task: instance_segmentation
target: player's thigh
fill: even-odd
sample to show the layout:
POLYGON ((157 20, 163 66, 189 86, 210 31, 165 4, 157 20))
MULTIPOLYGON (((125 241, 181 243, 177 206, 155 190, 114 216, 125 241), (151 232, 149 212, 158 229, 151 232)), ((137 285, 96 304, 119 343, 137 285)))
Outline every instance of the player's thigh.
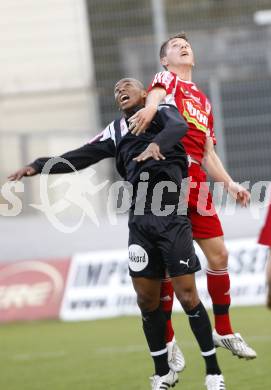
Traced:
POLYGON ((189 212, 189 216, 191 220, 192 230, 194 239, 202 238, 204 239, 211 238, 220 237, 224 235, 220 220, 216 214, 211 216, 203 215, 199 214, 197 210, 193 209, 192 211, 190 208, 189 212))
POLYGON ((207 185, 203 182, 198 182, 196 188, 191 188, 189 196, 188 207, 188 211, 191 222, 193 235, 194 239, 201 238, 211 238, 221 236, 223 236, 223 230, 218 216, 215 209, 213 202, 212 196, 207 185), (202 200, 202 191, 199 189, 202 185, 206 187, 205 195, 202 200))
POLYGON ((159 249, 164 263, 170 277, 174 277, 194 273, 200 269, 200 264, 194 248, 190 222, 188 216, 172 215, 167 220, 163 230, 157 243, 159 249))
POLYGON ((228 263, 228 252, 224 242, 224 237, 222 236, 218 236, 220 237, 206 238, 205 239, 199 238, 195 239, 198 244, 207 258, 208 264, 209 267, 214 270, 219 270, 227 267, 228 263))
POLYGON ((264 225, 261 230, 258 242, 263 245, 265 245, 271 247, 271 206, 270 204, 269 209, 264 225))
POLYGON ((136 278, 161 279, 165 276, 165 271, 159 251, 156 246, 155 241, 152 236, 148 231, 148 216, 134 216, 129 219, 129 273, 131 277, 136 278))

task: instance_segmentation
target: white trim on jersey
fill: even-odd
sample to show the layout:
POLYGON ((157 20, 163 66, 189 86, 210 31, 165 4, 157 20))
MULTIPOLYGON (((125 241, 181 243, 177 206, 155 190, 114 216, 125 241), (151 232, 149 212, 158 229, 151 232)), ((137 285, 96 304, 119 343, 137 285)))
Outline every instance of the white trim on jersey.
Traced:
POLYGON ((115 132, 114 121, 110 123, 108 127, 109 128, 110 136, 110 137, 113 141, 116 146, 116 139, 115 132))
POLYGON ((115 134, 114 121, 112 121, 109 125, 105 127, 105 129, 98 134, 89 141, 87 142, 90 144, 96 142, 96 141, 101 142, 111 138, 115 144, 116 146, 115 134))
POLYGON ((174 76, 170 73, 172 72, 166 71, 162 71, 164 72, 160 72, 155 75, 152 85, 153 87, 156 84, 165 84, 166 88, 169 88, 170 84, 174 78, 174 76))
POLYGON ((178 77, 176 77, 175 82, 174 88, 173 89, 171 93, 165 96, 164 101, 165 103, 173 105, 178 108, 176 103, 175 96, 176 88, 177 90, 178 77))
POLYGON ((129 131, 126 121, 124 117, 123 116, 120 122, 121 134, 122 137, 126 135, 129 131))

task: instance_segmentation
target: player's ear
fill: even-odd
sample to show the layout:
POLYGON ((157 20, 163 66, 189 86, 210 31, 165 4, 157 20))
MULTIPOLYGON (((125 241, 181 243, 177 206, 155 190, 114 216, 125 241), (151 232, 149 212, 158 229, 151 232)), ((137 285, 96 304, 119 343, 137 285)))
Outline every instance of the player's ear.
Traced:
POLYGON ((167 67, 168 65, 167 57, 162 57, 164 58, 161 58, 160 62, 162 66, 167 67))
POLYGON ((141 97, 142 95, 142 98, 146 99, 147 95, 147 91, 146 90, 142 90, 141 97))

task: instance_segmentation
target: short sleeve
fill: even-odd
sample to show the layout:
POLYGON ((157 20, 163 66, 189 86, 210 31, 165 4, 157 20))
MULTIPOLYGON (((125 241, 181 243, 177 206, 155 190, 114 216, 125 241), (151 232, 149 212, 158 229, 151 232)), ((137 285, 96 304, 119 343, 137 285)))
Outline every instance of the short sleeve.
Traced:
POLYGON ((148 88, 148 92, 150 92, 153 88, 157 87, 161 87, 165 89, 167 93, 167 94, 171 94, 173 91, 175 86, 176 80, 176 75, 168 71, 164 71, 156 74, 152 82, 148 88))

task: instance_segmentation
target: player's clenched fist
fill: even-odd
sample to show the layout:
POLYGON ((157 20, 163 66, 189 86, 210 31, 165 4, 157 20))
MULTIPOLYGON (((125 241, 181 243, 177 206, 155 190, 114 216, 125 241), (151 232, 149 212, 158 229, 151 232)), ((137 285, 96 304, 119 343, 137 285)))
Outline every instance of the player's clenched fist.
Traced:
POLYGON ((12 181, 20 180, 22 177, 27 176, 32 176, 38 173, 37 172, 32 166, 26 166, 8 176, 8 179, 12 181))
POLYGON ((152 158, 156 160, 165 160, 165 157, 161 154, 159 145, 155 143, 150 143, 148 147, 139 155, 132 160, 134 160, 138 162, 141 162, 146 160, 150 158, 152 158))

